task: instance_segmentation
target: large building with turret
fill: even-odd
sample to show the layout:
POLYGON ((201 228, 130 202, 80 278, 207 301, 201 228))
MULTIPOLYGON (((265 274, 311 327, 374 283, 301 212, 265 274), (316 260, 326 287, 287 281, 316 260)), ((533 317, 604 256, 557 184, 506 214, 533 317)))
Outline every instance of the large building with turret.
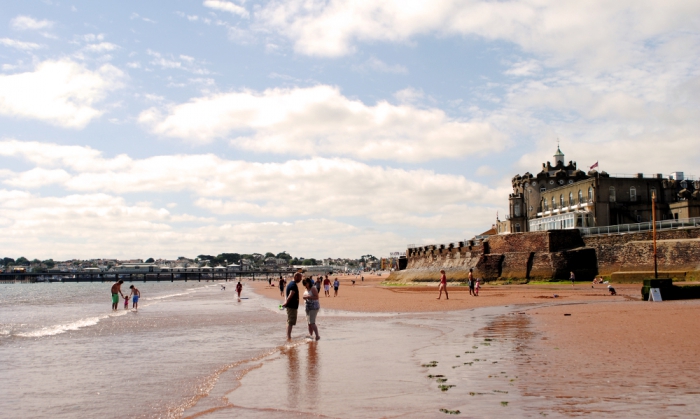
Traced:
POLYGON ((652 195, 656 200, 656 220, 681 219, 700 217, 700 181, 692 176, 684 176, 684 172, 674 172, 669 175, 655 174, 610 175, 604 171, 590 170, 586 172, 579 169, 575 161, 565 162, 565 154, 557 147, 553 162, 543 162, 541 172, 534 174, 515 175, 512 180, 513 193, 509 195, 509 211, 504 220, 497 220, 497 234, 503 234, 534 231, 596 227, 647 222, 652 220, 652 195))

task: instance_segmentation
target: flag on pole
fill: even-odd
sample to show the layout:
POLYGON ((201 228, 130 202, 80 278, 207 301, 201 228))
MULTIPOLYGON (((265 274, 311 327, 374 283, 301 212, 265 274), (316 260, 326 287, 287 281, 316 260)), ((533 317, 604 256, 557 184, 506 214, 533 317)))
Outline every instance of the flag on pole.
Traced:
POLYGON ((596 162, 596 163, 591 166, 590 165, 590 170, 594 170, 593 169, 598 167, 598 162, 596 162))

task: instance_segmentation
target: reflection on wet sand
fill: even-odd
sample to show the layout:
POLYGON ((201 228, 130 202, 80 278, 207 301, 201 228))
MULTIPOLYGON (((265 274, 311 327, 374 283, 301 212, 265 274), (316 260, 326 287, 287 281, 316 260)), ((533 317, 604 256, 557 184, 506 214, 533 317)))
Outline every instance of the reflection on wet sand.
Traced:
POLYGON ((312 410, 316 408, 319 395, 318 388, 320 367, 319 360, 318 342, 314 341, 304 345, 295 345, 287 347, 281 350, 281 355, 285 360, 287 365, 286 372, 287 380, 284 384, 287 396, 287 407, 293 409, 300 407, 304 409, 308 409, 312 410), (306 351, 306 361, 305 365, 301 365, 299 357, 300 353, 306 351))
POLYGON ((319 396, 318 390, 319 372, 320 368, 317 349, 318 341, 312 341, 307 346, 308 350, 307 355, 306 393, 304 399, 308 400, 310 409, 315 410, 317 403, 316 403, 319 396))
POLYGON ((286 385, 287 395, 287 405, 291 408, 296 408, 298 404, 298 393, 300 374, 298 351, 299 351, 298 346, 294 345, 294 346, 284 348, 282 351, 282 356, 285 357, 288 364, 287 371, 287 381, 286 385))

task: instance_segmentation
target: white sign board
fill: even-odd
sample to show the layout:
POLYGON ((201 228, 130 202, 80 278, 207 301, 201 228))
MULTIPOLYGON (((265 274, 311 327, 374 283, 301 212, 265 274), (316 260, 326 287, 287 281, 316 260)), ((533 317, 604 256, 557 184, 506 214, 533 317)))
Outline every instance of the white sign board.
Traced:
POLYGON ((658 302, 662 301, 661 293, 659 288, 652 288, 651 287, 648 301, 651 301, 658 302))

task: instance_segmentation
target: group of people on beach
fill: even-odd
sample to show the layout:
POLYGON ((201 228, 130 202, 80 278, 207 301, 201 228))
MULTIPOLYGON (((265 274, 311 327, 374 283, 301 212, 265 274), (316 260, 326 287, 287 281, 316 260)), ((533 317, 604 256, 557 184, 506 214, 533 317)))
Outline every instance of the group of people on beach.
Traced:
MULTIPOLYGON (((316 318, 319 310, 320 310, 319 291, 312 278, 303 279, 303 270, 299 268, 285 289, 285 300, 281 306, 286 309, 287 315, 287 339, 291 340, 292 328, 296 325, 300 300, 300 292, 298 286, 300 282, 306 291, 301 295, 305 303, 305 310, 309 334, 307 338, 312 339, 319 340, 320 337, 316 323, 316 318)), ((318 281, 320 285, 320 278, 318 281)))
MULTIPOLYGON (((473 269, 469 269, 467 284, 468 286, 470 295, 477 296, 479 295, 479 291, 481 284, 478 278, 475 279, 473 275, 473 269)), ((439 295, 436 299, 440 300, 442 295, 443 290, 447 299, 449 299, 447 288, 447 281, 445 269, 440 271, 441 276, 440 278, 440 282, 438 286, 439 290, 439 295)))
POLYGON ((112 310, 114 311, 118 310, 119 296, 121 296, 124 300, 124 310, 128 309, 129 300, 131 299, 132 303, 132 309, 138 309, 138 302, 141 295, 139 290, 133 285, 129 286, 130 294, 126 296, 122 293, 121 286, 123 284, 123 280, 119 280, 113 284, 111 288, 112 306, 112 310))

